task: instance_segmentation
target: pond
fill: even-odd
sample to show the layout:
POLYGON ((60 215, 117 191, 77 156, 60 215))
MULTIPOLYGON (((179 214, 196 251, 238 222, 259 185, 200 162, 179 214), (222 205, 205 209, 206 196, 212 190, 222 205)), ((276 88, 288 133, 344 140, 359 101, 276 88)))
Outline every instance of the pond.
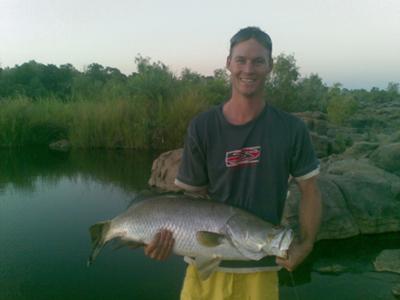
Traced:
MULTIPOLYGON (((12 150, 2 149, 0 156, 0 299, 178 299, 185 268, 185 264, 180 257, 174 256, 165 262, 153 261, 144 256, 142 249, 133 250, 126 248, 115 251, 107 246, 89 269, 86 263, 90 250, 89 226, 99 221, 111 218, 126 209, 142 190, 146 189, 154 154, 146 152, 120 151, 74 151, 67 153, 52 152, 46 149, 12 150)), ((398 274, 373 272, 372 262, 382 249, 400 248, 400 238, 398 233, 372 235, 343 240, 318 242, 310 258, 291 276, 285 271, 280 271, 281 299, 395 299, 391 293, 391 288, 400 278, 398 274), (323 273, 321 269, 340 264, 344 272, 337 274, 323 273)))

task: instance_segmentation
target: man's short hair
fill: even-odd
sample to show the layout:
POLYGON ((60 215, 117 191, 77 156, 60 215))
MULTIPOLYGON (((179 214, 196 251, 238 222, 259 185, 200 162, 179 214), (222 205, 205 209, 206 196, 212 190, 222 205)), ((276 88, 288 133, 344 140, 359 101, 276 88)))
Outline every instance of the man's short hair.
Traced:
POLYGON ((238 44, 253 38, 254 39, 269 51, 269 58, 272 59, 272 41, 269 35, 260 29, 260 28, 252 26, 240 29, 231 39, 230 42, 230 50, 229 55, 233 54, 232 53, 233 48, 238 44))

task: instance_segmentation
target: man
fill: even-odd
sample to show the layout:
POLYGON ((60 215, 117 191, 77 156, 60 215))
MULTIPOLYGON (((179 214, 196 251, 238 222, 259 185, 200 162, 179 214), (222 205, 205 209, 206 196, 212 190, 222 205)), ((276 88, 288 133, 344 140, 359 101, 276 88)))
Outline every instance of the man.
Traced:
MULTIPOLYGON (((254 262, 223 262, 218 270, 207 281, 201 281, 194 266, 190 264, 190 258, 184 259, 189 263, 180 299, 279 299, 277 270, 280 266, 292 271, 303 261, 312 250, 319 226, 321 213, 320 195, 316 183, 316 176, 319 172, 319 164, 314 153, 306 126, 300 119, 266 104, 263 99, 265 82, 272 69, 272 41, 266 33, 255 27, 246 27, 232 37, 226 65, 231 74, 232 95, 228 101, 194 118, 188 129, 182 161, 175 183, 180 187, 188 191, 209 194, 212 199, 245 209, 276 225, 280 223, 290 176, 295 178, 301 192, 301 199, 299 207, 300 237, 290 246, 287 259, 270 257, 254 262)), ((161 231, 145 249, 147 255, 156 259, 164 259, 170 254, 173 244, 172 232, 161 231)))

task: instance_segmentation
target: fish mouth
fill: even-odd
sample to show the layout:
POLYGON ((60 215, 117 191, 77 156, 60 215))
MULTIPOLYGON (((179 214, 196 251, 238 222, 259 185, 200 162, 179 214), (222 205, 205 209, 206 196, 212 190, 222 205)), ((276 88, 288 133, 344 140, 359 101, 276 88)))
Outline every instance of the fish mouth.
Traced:
POLYGON ((294 238, 294 234, 292 229, 288 229, 284 231, 284 234, 281 240, 279 247, 280 250, 283 251, 287 252, 294 238))
POLYGON ((292 229, 286 229, 281 232, 281 233, 277 235, 271 243, 270 247, 267 247, 270 249, 265 249, 266 251, 271 253, 273 255, 284 258, 287 258, 287 252, 294 238, 294 233, 292 229))

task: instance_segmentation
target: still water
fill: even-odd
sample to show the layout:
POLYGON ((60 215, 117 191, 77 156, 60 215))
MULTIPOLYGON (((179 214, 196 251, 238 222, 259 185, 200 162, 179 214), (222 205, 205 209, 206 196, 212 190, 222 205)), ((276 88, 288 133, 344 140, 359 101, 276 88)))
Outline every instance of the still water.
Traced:
MULTIPOLYGON (((146 189, 154 154, 149 153, 118 151, 75 151, 68 153, 51 152, 46 149, 30 149, 30 151, 14 150, 0 150, 0 299, 178 299, 185 267, 180 257, 175 256, 165 262, 156 262, 145 257, 142 250, 122 249, 115 251, 109 246, 102 252, 91 268, 86 267, 86 261, 90 251, 89 226, 99 221, 111 218, 126 209, 142 190, 146 189)), ((318 243, 313 254, 293 275, 294 282, 285 270, 280 273, 281 299, 394 299, 390 291, 392 286, 400 281, 400 277, 394 274, 373 272, 372 261, 381 250, 387 248, 400 248, 400 239, 397 233, 375 236, 368 236, 339 241, 328 241, 318 243), (347 271, 336 275, 323 274, 316 272, 319 266, 327 266, 340 263, 347 271)))

